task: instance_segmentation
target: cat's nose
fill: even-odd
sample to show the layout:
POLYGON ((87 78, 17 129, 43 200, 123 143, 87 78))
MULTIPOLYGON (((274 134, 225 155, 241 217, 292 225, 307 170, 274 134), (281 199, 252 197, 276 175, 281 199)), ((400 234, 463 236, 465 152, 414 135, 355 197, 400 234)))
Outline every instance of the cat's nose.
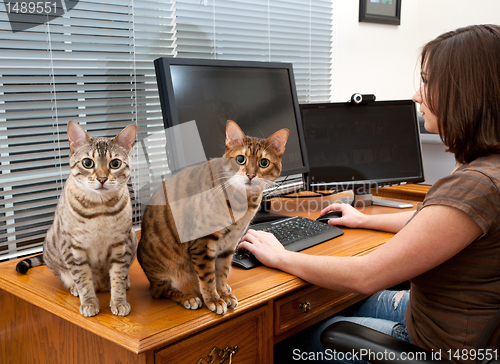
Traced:
POLYGON ((246 174, 249 179, 252 180, 256 175, 255 173, 251 172, 247 172, 246 174))
POLYGON ((102 184, 104 184, 108 179, 107 177, 103 176, 99 177, 97 177, 97 180, 102 184))

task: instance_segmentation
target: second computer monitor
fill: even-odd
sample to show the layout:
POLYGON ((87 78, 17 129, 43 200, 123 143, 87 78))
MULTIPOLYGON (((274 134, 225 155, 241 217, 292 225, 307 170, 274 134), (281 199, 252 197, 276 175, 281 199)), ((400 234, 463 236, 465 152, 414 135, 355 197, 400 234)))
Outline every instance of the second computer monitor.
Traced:
POLYGON ((347 103, 302 104, 301 110, 310 169, 307 179, 308 188, 312 190, 366 190, 370 188, 406 182, 424 182, 421 148, 415 103, 411 100, 398 100, 396 101, 377 101, 362 105, 347 103))

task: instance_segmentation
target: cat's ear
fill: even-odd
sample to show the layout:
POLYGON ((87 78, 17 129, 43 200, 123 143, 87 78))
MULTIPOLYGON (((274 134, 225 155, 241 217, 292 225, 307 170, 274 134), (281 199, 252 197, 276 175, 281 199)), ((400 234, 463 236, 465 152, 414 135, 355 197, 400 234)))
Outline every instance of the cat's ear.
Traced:
POLYGON ((266 142, 265 142, 269 149, 273 150, 277 155, 279 158, 283 154, 285 150, 285 146, 288 139, 289 134, 289 130, 287 129, 281 129, 266 139, 266 142))
POLYGON ((67 125, 67 134, 71 152, 71 154, 75 152, 79 147, 88 143, 91 139, 85 131, 76 121, 70 120, 67 125))
POLYGON ((124 128, 114 139, 113 137, 113 142, 119 145, 129 152, 132 148, 135 142, 135 140, 137 132, 137 128, 136 124, 132 124, 124 128))
POLYGON ((226 141, 225 143, 227 148, 230 149, 234 147, 239 144, 244 144, 246 137, 245 135, 241 129, 234 121, 230 120, 228 120, 226 124, 226 141))

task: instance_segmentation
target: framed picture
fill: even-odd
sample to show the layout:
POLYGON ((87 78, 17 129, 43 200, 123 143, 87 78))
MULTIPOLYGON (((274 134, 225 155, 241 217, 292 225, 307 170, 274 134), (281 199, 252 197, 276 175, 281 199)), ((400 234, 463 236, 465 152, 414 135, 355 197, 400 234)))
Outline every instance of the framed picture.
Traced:
POLYGON ((367 22, 387 24, 400 25, 401 11, 401 0, 360 0, 359 11, 359 22, 367 22))

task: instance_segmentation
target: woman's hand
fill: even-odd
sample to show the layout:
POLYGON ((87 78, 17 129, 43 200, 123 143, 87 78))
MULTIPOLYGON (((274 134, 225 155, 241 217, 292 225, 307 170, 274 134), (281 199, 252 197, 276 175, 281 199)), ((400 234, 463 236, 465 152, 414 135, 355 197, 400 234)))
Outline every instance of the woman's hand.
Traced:
POLYGON ((340 225, 351 228, 362 228, 366 222, 366 215, 365 215, 357 210, 349 204, 341 203, 333 203, 321 211, 320 216, 324 215, 331 212, 341 212, 343 217, 330 219, 328 222, 331 225, 340 225))
POLYGON ((266 232, 249 229, 246 235, 242 239, 241 243, 239 244, 238 249, 246 249, 252 253, 260 262, 269 267, 277 268, 282 258, 286 253, 286 251, 282 244, 279 242, 273 234, 266 232))

